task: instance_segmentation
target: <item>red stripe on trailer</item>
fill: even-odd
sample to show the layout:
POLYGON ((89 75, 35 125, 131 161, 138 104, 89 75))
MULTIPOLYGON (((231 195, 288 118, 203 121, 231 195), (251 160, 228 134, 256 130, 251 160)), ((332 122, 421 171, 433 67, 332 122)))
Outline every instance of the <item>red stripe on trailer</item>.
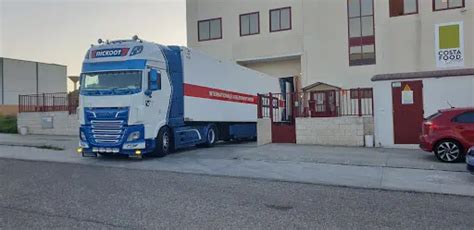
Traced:
POLYGON ((257 96, 253 95, 219 89, 189 84, 184 84, 184 96, 209 99, 241 103, 250 104, 257 104, 257 96))

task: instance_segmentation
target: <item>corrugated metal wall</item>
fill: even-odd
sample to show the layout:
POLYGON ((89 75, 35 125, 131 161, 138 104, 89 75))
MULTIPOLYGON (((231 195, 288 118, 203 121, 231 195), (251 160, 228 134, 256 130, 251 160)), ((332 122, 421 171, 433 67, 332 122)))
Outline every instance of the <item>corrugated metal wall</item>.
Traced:
POLYGON ((1 78, 1 82, 2 95, 0 99, 0 103, 7 105, 14 105, 18 104, 18 95, 27 94, 47 93, 66 92, 67 90, 67 67, 62 65, 40 63, 6 58, 2 58, 1 66, 2 66, 0 73, 2 73, 1 78))

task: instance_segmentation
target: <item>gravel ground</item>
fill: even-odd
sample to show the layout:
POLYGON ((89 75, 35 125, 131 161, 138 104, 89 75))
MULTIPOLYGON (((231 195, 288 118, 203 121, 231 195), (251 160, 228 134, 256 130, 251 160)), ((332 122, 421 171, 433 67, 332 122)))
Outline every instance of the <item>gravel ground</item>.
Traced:
POLYGON ((472 229, 474 221, 469 215, 474 209, 474 198, 469 197, 361 189, 273 181, 199 175, 72 164, 0 159, 0 229, 49 229, 53 228, 70 229, 112 228, 183 229, 297 229, 313 229, 318 228, 331 229, 472 229))

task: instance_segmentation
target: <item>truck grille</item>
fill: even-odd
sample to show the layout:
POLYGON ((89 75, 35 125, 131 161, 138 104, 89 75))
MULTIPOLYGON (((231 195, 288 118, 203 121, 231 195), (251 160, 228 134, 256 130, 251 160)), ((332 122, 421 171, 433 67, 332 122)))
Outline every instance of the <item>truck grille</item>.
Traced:
POLYGON ((93 137, 96 143, 119 143, 124 133, 124 121, 118 120, 92 120, 91 123, 93 137))

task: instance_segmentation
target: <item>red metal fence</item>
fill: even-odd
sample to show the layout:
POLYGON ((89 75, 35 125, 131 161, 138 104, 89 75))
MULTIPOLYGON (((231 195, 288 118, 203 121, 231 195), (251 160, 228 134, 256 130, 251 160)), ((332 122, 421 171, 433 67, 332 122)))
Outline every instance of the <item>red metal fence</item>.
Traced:
POLYGON ((271 118, 275 122, 290 122, 297 117, 329 117, 352 116, 373 116, 373 92, 372 88, 357 88, 359 89, 336 90, 331 90, 307 92, 289 93, 283 94, 279 93, 259 94, 258 118, 266 117, 271 118))
POLYGON ((71 114, 75 114, 78 106, 79 99, 77 95, 72 95, 65 93, 44 93, 42 94, 19 95, 19 112, 44 112, 63 111, 67 111, 71 114))

